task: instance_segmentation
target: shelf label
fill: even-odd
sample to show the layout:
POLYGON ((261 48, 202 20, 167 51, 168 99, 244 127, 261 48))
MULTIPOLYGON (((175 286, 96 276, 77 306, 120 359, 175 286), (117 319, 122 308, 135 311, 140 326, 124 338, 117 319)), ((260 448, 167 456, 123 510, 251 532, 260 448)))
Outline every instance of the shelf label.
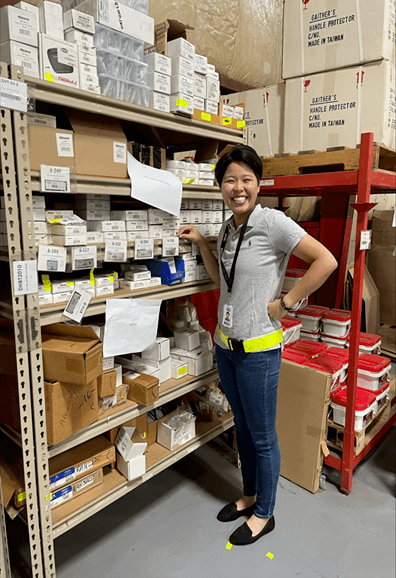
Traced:
POLYGON ((371 240, 372 232, 371 230, 367 230, 365 231, 361 231, 360 246, 360 250, 367 250, 371 248, 371 240))
POLYGON ((127 262, 127 241, 117 240, 107 240, 105 243, 105 261, 110 262, 127 262))
POLYGON ((72 270, 92 269, 97 267, 97 245, 91 245, 93 246, 76 247, 72 247, 72 270))
POLYGON ((162 239, 162 256, 165 257, 173 257, 179 255, 179 238, 177 237, 166 237, 162 239))
POLYGON ((56 133, 57 152, 59 157, 74 157, 73 139, 72 138, 73 135, 69 134, 60 133, 56 133))
POLYGON ((38 270, 44 271, 59 272, 66 272, 66 260, 67 252, 66 247, 59 247, 44 245, 39 245, 38 262, 38 270))
POLYGON ((118 142, 113 141, 113 159, 115 163, 126 164, 127 160, 127 152, 126 143, 118 142))
POLYGON ((275 181, 273 180, 275 179, 265 179, 260 181, 260 186, 274 186, 275 181))
POLYGON ((142 259, 152 259, 154 256, 154 239, 135 239, 135 255, 134 260, 142 259))
POLYGON ((45 165, 41 165, 41 192, 55 192, 70 193, 70 167, 64 167, 45 165))
POLYGON ((14 295, 25 295, 39 292, 38 291, 37 260, 30 260, 28 261, 16 261, 13 263, 14 283, 14 295))
POLYGON ((0 107, 22 112, 27 112, 28 97, 27 92, 27 84, 25 83, 12 80, 2 77, 0 77, 0 107))
POLYGON ((90 301, 92 296, 91 293, 84 291, 78 291, 73 291, 65 308, 63 312, 63 315, 79 323, 80 323, 85 313, 90 301))

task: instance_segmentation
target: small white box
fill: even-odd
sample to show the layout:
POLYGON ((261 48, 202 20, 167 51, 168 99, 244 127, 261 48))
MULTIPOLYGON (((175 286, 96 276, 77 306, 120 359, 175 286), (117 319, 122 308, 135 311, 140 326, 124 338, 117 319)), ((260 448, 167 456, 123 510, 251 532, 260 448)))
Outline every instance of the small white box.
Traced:
POLYGON ((206 76, 203 76, 195 72, 194 77, 194 96, 200 97, 206 99, 207 95, 207 83, 206 76))
POLYGON ((233 118, 234 112, 234 108, 231 106, 223 104, 221 109, 222 111, 222 117, 231 118, 233 118))
POLYGON ((196 433, 195 424, 196 416, 192 416, 190 420, 176 429, 171 428, 166 422, 173 416, 175 412, 171 413, 158 421, 157 443, 165 447, 169 450, 173 450, 178 447, 186 443, 195 437, 196 433))
POLYGON ((162 361, 170 356, 170 342, 169 338, 157 337, 154 346, 146 350, 142 351, 142 357, 143 359, 147 358, 158 361, 162 361))
POLYGON ((104 243, 104 233, 95 231, 87 231, 87 244, 97 244, 104 243))
POLYGON ((66 291, 68 292, 64 292, 53 294, 53 303, 56 304, 64 302, 68 302, 69 299, 72 292, 73 291, 66 291))
POLYGON ((203 210, 202 213, 202 223, 205 224, 211 224, 212 222, 212 211, 208 210, 203 210))
POLYGON ((39 4, 39 29, 41 33, 46 34, 54 38, 62 40, 64 39, 63 17, 62 5, 53 2, 45 0, 39 4))
POLYGON ((173 379, 179 379, 186 376, 188 373, 188 364, 175 359, 172 360, 171 361, 171 369, 172 373, 171 374, 173 379))
POLYGON ((71 29, 72 30, 65 31, 65 40, 74 43, 82 43, 92 48, 94 47, 93 42, 93 36, 85 33, 79 30, 71 29))
POLYGON ((90 200, 86 199, 76 200, 76 209, 80 210, 91 211, 103 210, 110 211, 110 201, 90 200))
POLYGON ((238 120, 243 120, 244 118, 244 109, 243 107, 235 106, 233 107, 234 111, 234 118, 238 120))
POLYGON ((0 45, 0 61, 19 66, 23 66, 24 72, 27 75, 39 78, 40 76, 38 57, 38 49, 35 47, 13 41, 6 41, 0 45))
POLYGON ((80 225, 70 224, 64 225, 54 223, 50 225, 50 230, 53 235, 67 235, 82 236, 86 236, 87 232, 87 228, 85 224, 80 225))
POLYGON ((171 77, 167 75, 157 72, 150 72, 147 77, 148 87, 151 89, 149 90, 169 95, 171 92, 171 77))
POLYGON ((202 211, 200 210, 192 210, 190 211, 191 217, 191 223, 202 223, 202 211))
POLYGON ((147 280, 142 280, 134 281, 126 279, 120 279, 119 281, 119 285, 120 289, 137 290, 143 289, 147 287, 147 280))
POLYGON ((152 277, 151 279, 147 281, 147 287, 154 287, 159 286, 162 284, 161 277, 152 277))
POLYGON ((190 210, 201 210, 202 208, 202 200, 200 199, 190 199, 190 207, 189 205, 190 210))
POLYGON ((145 56, 145 62, 148 66, 148 73, 154 72, 158 72, 166 75, 171 76, 172 72, 171 63, 171 58, 162 54, 156 53, 152 53, 145 56))
POLYGON ((91 283, 91 279, 87 277, 80 279, 76 279, 74 282, 74 288, 77 290, 84 290, 84 291, 91 288, 94 288, 94 281, 92 285, 91 283))
POLYGON ((73 291, 75 287, 74 281, 71 281, 64 280, 60 281, 52 281, 51 286, 52 295, 53 294, 64 293, 73 291))
POLYGON ((202 226, 204 227, 203 232, 203 236, 206 237, 210 236, 214 236, 214 226, 215 225, 206 223, 202 226))
MULTIPOLYGON (((98 74, 96 65, 94 66, 87 64, 83 63, 79 63, 79 72, 80 78, 84 78, 84 75, 95 76, 99 75, 98 74)), ((76 48, 79 45, 75 44, 76 48)))
POLYGON ((121 426, 118 432, 114 443, 121 456, 127 461, 143 455, 147 445, 140 433, 132 426, 121 426))
POLYGON ((221 210, 216 210, 212 212, 212 223, 221 224, 223 223, 223 214, 221 210))
POLYGON ((98 231, 102 232, 119 231, 125 231, 126 229, 125 225, 125 221, 120 220, 114 221, 101 221, 91 221, 87 222, 87 227, 88 231, 98 231))
POLYGON ((153 225, 162 224, 165 216, 165 212, 160 209, 153 208, 149 208, 148 211, 148 223, 149 225, 153 225))
MULTIPOLYGON (((52 235, 48 234, 42 235, 35 234, 35 244, 36 246, 41 245, 52 245, 52 235)), ((7 243, 7 238, 5 234, 5 246, 7 243)))
POLYGON ((40 295, 39 296, 39 304, 40 306, 43 305, 53 304, 53 296, 52 294, 48 292, 48 293, 40 295))
POLYGON ((121 386, 123 382, 122 379, 122 365, 120 364, 115 363, 114 365, 114 369, 115 369, 117 374, 116 383, 116 387, 117 387, 121 386))
POLYGON ((200 346, 200 342, 199 333, 200 332, 189 329, 182 331, 174 331, 175 344, 176 348, 184 349, 190 351, 200 346))
POLYGON ((14 6, 7 5, 0 8, 0 34, 2 43, 11 40, 32 46, 37 47, 38 39, 37 41, 38 25, 36 14, 23 10, 18 9, 14 6))
POLYGON ((210 199, 204 199, 206 200, 202 200, 202 204, 201 209, 207 211, 212 211, 213 209, 213 201, 210 199))
POLYGON ((195 55, 195 46, 183 38, 178 38, 167 43, 167 55, 172 58, 174 57, 181 56, 189 59, 194 63, 195 55))
POLYGON ((102 364, 103 370, 111 369, 114 368, 114 356, 110 356, 108 357, 102 357, 102 364))
POLYGON ((91 226, 90 221, 103 221, 105 222, 110 220, 110 210, 100 209, 95 210, 91 209, 81 209, 77 208, 76 211, 81 218, 87 221, 87 226, 91 226))
POLYGON ((208 60, 206 56, 195 54, 194 65, 194 71, 198 73, 206 75, 208 71, 208 60))
POLYGON ((163 235, 163 225, 149 225, 148 230, 148 237, 151 238, 157 239, 161 239, 163 235))
POLYGON ((187 362, 188 366, 188 375, 198 376, 209 371, 213 368, 213 353, 202 348, 198 347, 191 351, 184 351, 180 349, 175 349, 171 350, 172 357, 176 357, 182 361, 187 362))
POLYGON ((209 100, 205 100, 205 112, 216 115, 218 114, 219 104, 216 102, 209 100))
POLYGON ((52 237, 53 241, 53 245, 63 246, 68 247, 66 246, 70 246, 87 245, 87 239, 86 235, 76 236, 78 235, 54 235, 53 233, 52 237))
MULTIPOLYGON (((185 76, 192 80, 194 79, 194 66, 193 62, 189 59, 181 56, 171 58, 172 73, 171 71, 171 76, 185 76)), ((171 91, 174 92, 180 92, 179 91, 171 91)))
POLYGON ((135 479, 144 475, 146 471, 146 456, 142 455, 131 460, 127 461, 119 454, 117 454, 117 469, 127 480, 131 480, 135 479))
POLYGON ((177 112, 189 115, 192 115, 194 110, 193 103, 193 97, 184 93, 179 93, 175 94, 171 94, 170 101, 170 112, 177 112))
POLYGON ((48 233, 48 224, 45 222, 39 221, 34 223, 34 231, 35 235, 44 235, 48 233))
POLYGON ((28 2, 22 1, 21 1, 13 5, 17 8, 35 14, 37 19, 37 25, 38 27, 39 15, 39 11, 38 6, 32 4, 28 2))
POLYGON ((209 76, 206 77, 207 83, 206 98, 209 100, 219 103, 220 99, 220 82, 217 80, 209 76))
POLYGON ((149 91, 149 107, 158 110, 165 112, 170 112, 170 98, 168 94, 153 91, 149 91))
MULTIPOLYGON (((97 59, 96 48, 92 48, 89 52, 82 50, 79 45, 77 45, 78 51, 78 59, 80 64, 85 65, 83 64, 88 65, 93 67, 97 67, 97 59)), ((89 76, 94 77, 95 75, 87 75, 89 76)), ((82 77, 82 74, 79 75, 82 77)))
POLYGON ((147 210, 115 210, 111 212, 111 219, 114 220, 137 221, 141 221, 145 222, 147 227, 148 215, 147 210))
POLYGON ((110 284, 100 287, 96 287, 95 285, 95 295, 96 297, 100 297, 111 294, 114 294, 114 286, 112 283, 108 283, 110 284))
MULTIPOLYGON (((39 38, 40 70, 40 78, 53 82, 79 88, 79 68, 77 46, 69 42, 40 33, 39 38)), ((54 4, 51 2, 45 2, 43 3, 54 4)))
POLYGON ((71 29, 81 30, 80 31, 86 34, 95 34, 95 26, 94 19, 91 15, 80 12, 75 9, 71 9, 63 14, 63 22, 64 30, 67 31, 71 29))
POLYGON ((158 377, 160 384, 170 379, 171 379, 171 358, 170 356, 159 361, 149 358, 137 358, 136 360, 134 355, 131 361, 138 361, 140 359, 142 363, 152 368, 156 371, 159 371, 159 377, 158 377))
POLYGON ((192 260, 188 260, 184 262, 185 272, 185 277, 183 278, 183 282, 187 283, 188 282, 196 281, 197 279, 197 262, 195 258, 192 260))
POLYGON ((147 270, 132 270, 130 271, 125 271, 124 276, 126 280, 135 281, 147 280, 151 279, 151 271, 147 270))
POLYGON ((126 231, 112 231, 110 232, 104 232, 103 235, 104 242, 108 241, 109 240, 127 240, 127 235, 126 231))
POLYGON ((186 166, 186 161, 178 160, 166 160, 166 165, 167 169, 182 169, 184 170, 186 166))
POLYGON ((38 208, 34 207, 33 210, 33 220, 36 221, 45 221, 45 208, 38 208))
POLYGON ((191 214, 190 210, 181 210, 180 213, 180 220, 181 224, 190 224, 191 222, 191 214))
POLYGON ((198 179, 198 185, 210 186, 214 186, 214 179, 211 180, 207 179, 198 179))
POLYGON ((203 263, 199 263, 201 264, 197 264, 197 280, 205 280, 210 278, 207 272, 203 263))
POLYGON ((183 93, 193 97, 194 87, 194 80, 187 77, 179 74, 171 76, 171 94, 179 93, 183 93))
POLYGON ((223 211, 224 207, 224 201, 222 200, 213 200, 213 205, 212 209, 215 211, 223 211))
POLYGON ((148 221, 131 221, 127 220, 126 222, 125 220, 126 230, 128 233, 129 231, 136 232, 140 231, 148 233, 148 221))
POLYGON ((201 97, 195 96, 194 97, 194 109, 199 109, 197 110, 205 111, 205 99, 201 97))

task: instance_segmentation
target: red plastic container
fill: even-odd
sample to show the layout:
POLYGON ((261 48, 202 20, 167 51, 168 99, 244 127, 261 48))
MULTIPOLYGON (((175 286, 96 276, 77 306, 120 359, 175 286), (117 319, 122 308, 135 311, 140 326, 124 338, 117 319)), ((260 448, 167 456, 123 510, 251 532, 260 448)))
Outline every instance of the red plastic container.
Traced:
MULTIPOLYGON (((369 391, 358 387, 356 395, 355 414, 355 419, 354 430, 362 430, 372 419, 375 413, 377 404, 375 394, 369 391)), ((330 404, 333 409, 333 421, 339 425, 345 426, 347 388, 340 388, 332 397, 330 404)))
POLYGON ((295 351, 294 351, 290 348, 288 348, 283 350, 282 355, 282 359, 284 359, 297 363, 301 365, 305 365, 305 362, 309 360, 309 357, 305 354, 301 352, 295 351))
POLYGON ((330 391, 334 391, 339 385, 341 381, 341 376, 343 372, 343 365, 341 361, 335 357, 331 355, 329 356, 326 351, 324 351, 314 358, 307 361, 304 365, 311 368, 328 373, 332 374, 332 379, 330 391))
POLYGON ((345 348, 334 346, 330 346, 327 350, 328 355, 331 355, 335 357, 340 360, 343 365, 343 373, 341 376, 340 381, 342 382, 346 380, 348 370, 349 360, 349 351, 345 348))
POLYGON ((283 330, 283 343, 286 344, 292 343, 300 338, 301 321, 294 317, 283 316, 280 320, 283 330))
POLYGON ((329 336, 344 337, 349 333, 351 321, 351 312, 349 311, 337 309, 331 309, 325 313, 322 317, 322 332, 329 336))
POLYGON ((300 280, 305 274, 306 270, 299 269, 295 268, 291 268, 286 270, 282 291, 287 292, 291 290, 300 280))
POLYGON ((291 349, 296 351, 305 353, 309 354, 311 358, 318 356, 321 353, 327 350, 327 345, 324 343, 307 340, 299 340, 299 341, 291 345, 291 349))
POLYGON ((385 383, 390 381, 390 373, 391 363, 389 359, 383 356, 365 353, 359 356, 358 363, 358 368, 357 383, 358 387, 364 388, 372 391, 376 391, 382 387, 385 383))
MULTIPOLYGON (((359 341, 359 353, 380 354, 381 352, 381 338, 378 334, 365 333, 361 333, 359 341)), ((350 340, 350 336, 348 335, 346 343, 346 346, 349 347, 350 340)))
POLYGON ((302 325, 304 330, 315 332, 319 330, 322 317, 330 308, 322 306, 316 305, 309 305, 305 307, 298 310, 297 315, 302 321, 302 325))

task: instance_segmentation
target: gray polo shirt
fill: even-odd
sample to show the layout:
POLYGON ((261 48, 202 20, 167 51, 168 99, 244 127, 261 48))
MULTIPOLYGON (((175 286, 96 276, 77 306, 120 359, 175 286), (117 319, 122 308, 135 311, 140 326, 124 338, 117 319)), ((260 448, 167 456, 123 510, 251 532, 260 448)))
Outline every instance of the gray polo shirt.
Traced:
MULTIPOLYGON (((220 247, 227 224, 230 224, 229 233, 222 257, 227 273, 230 272, 240 232, 240 227, 235 231, 233 217, 227 220, 223 225, 218 238, 217 246, 221 284, 218 314, 219 325, 222 332, 229 337, 245 340, 269 334, 281 328, 281 323, 270 318, 267 312, 268 303, 280 297, 287 264, 291 253, 306 233, 298 224, 278 210, 266 208, 257 205, 249 217, 248 223, 242 243, 236 265, 234 281, 230 297, 220 264, 220 247), (226 303, 233 306, 233 327, 229 328, 222 325, 223 307, 226 303)), ((215 335, 215 343, 223 348, 228 348, 221 340, 216 330, 215 335)))

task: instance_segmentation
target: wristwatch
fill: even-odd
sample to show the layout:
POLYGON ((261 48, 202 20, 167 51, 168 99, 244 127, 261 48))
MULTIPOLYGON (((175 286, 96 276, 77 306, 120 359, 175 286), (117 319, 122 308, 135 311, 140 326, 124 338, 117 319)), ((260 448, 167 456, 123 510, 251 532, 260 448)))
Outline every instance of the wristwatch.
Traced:
POLYGON ((281 307, 287 311, 291 311, 292 309, 292 307, 285 306, 287 305, 285 303, 283 297, 281 297, 280 304, 281 307))

